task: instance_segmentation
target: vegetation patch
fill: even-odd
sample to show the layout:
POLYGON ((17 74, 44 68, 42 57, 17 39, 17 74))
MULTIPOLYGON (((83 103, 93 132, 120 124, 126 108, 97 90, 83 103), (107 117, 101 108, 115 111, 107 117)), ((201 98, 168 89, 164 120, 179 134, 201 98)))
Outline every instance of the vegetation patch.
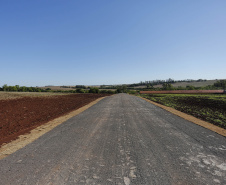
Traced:
POLYGON ((146 95, 141 95, 141 96, 150 100, 175 109, 180 111, 191 115, 195 117, 213 124, 225 129, 226 129, 226 94, 216 95, 217 94, 199 95, 201 94, 196 95, 192 94, 193 95, 185 94, 144 94, 146 95))

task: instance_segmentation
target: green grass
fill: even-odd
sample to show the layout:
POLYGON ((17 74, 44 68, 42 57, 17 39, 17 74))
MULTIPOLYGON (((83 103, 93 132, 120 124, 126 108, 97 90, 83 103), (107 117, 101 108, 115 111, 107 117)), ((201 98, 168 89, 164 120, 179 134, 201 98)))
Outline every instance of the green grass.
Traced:
POLYGON ((203 120, 211 123, 218 126, 226 129, 226 94, 204 94, 206 95, 198 94, 199 95, 191 94, 193 95, 187 94, 151 94, 147 95, 139 95, 153 101, 176 109, 182 112, 186 113, 203 120))

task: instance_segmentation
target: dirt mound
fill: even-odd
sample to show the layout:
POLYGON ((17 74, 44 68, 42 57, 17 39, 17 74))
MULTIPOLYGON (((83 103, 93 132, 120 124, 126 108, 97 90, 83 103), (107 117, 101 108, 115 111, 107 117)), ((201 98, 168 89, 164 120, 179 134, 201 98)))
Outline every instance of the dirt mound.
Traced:
POLYGON ((77 94, 75 95, 71 95, 43 97, 26 97, 18 99, 0 100, 0 143, 0 147, 3 143, 7 143, 16 138, 20 135, 28 132, 38 126, 49 121, 79 108, 99 98, 108 95, 102 94, 77 94))

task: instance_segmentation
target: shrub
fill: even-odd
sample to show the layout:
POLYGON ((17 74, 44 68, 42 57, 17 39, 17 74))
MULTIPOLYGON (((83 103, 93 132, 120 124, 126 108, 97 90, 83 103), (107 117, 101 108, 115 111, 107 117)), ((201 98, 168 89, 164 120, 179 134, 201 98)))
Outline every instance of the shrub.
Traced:
POLYGON ((99 89, 96 87, 90 87, 89 92, 90 93, 99 93, 99 89))
POLYGON ((76 93, 85 93, 85 91, 83 89, 79 88, 77 90, 76 88, 76 93))

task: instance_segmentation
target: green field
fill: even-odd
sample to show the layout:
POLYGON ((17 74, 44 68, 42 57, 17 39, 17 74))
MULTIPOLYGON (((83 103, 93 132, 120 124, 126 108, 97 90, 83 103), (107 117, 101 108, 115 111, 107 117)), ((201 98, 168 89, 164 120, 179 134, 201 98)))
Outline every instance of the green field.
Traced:
POLYGON ((222 94, 218 95, 214 94, 202 95, 176 94, 150 94, 148 95, 141 95, 141 96, 153 101, 175 109, 180 111, 186 113, 203 120, 211 123, 218 126, 226 129, 226 94, 222 94))

